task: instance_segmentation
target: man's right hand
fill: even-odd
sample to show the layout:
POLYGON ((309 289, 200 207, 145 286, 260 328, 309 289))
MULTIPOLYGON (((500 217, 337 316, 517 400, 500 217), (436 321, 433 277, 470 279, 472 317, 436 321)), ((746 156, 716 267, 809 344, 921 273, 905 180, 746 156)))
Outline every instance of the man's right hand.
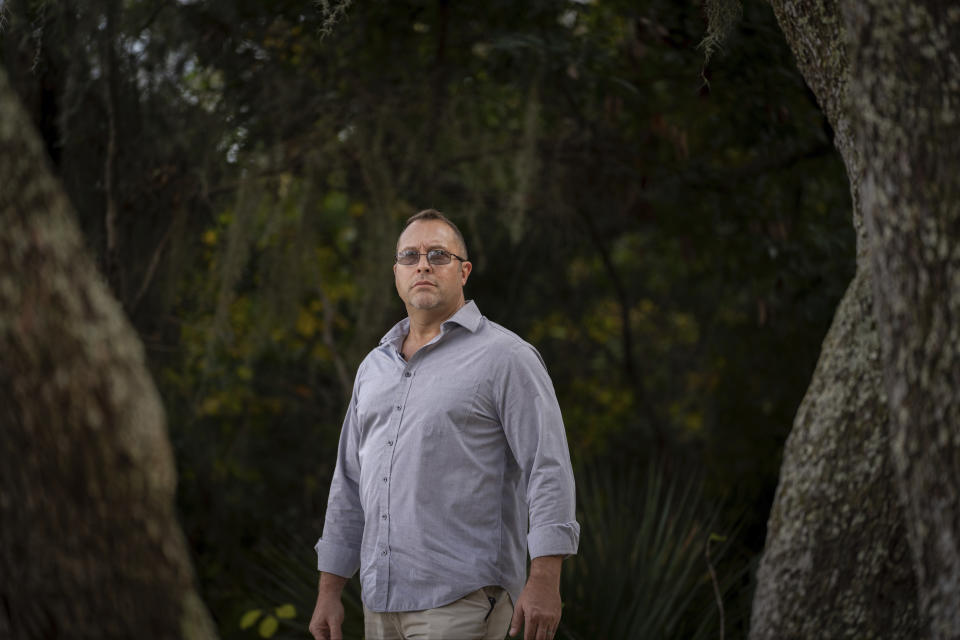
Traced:
POLYGON ((341 592, 348 579, 328 573, 321 573, 317 603, 309 627, 310 632, 316 640, 342 640, 342 632, 341 628, 345 615, 344 608, 341 601, 341 592))

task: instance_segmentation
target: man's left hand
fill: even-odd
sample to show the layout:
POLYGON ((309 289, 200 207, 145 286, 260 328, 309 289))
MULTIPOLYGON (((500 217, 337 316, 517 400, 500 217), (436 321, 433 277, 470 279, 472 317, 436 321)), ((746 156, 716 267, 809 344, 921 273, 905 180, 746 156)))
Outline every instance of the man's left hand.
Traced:
POLYGON ((523 640, 552 640, 556 632, 561 616, 561 599, 559 591, 559 584, 561 556, 545 556, 536 558, 532 561, 530 576, 515 606, 509 632, 509 636, 515 636, 523 625, 524 631, 523 640))

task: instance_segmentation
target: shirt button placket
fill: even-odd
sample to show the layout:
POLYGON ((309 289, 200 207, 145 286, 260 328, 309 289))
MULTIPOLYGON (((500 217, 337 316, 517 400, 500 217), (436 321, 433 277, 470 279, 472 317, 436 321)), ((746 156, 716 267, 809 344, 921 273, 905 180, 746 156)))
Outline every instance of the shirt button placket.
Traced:
MULTIPOLYGON (((386 442, 386 449, 383 458, 385 464, 383 480, 384 486, 381 508, 381 519, 383 523, 381 539, 383 544, 379 554, 380 560, 378 574, 378 580, 384 587, 382 591, 383 595, 382 607, 387 607, 389 603, 389 581, 390 567, 389 563, 390 535, 389 507, 390 475, 395 447, 394 446, 400 426, 404 401, 400 400, 395 406, 394 431, 394 437, 386 442)), ((406 380, 406 384, 402 385, 403 391, 402 397, 405 398, 409 391, 412 375, 411 371, 405 370, 403 376, 406 380)))
MULTIPOLYGON (((379 606, 384 609, 388 604, 389 581, 389 570, 387 552, 389 545, 389 524, 385 522, 378 536, 378 545, 380 549, 378 556, 376 576, 379 606)), ((387 457, 384 473, 382 477, 383 486, 380 503, 381 512, 385 515, 389 504, 389 467, 390 461, 387 457)))
POLYGON ((381 542, 377 574, 378 586, 383 585, 382 589, 377 589, 380 593, 381 606, 385 608, 389 605, 389 581, 390 567, 389 563, 390 535, 390 526, 389 511, 390 473, 395 449, 394 445, 397 440, 401 424, 403 405, 410 389, 413 375, 410 370, 404 370, 402 378, 406 383, 401 385, 402 393, 395 407, 395 416, 393 422, 394 438, 387 440, 383 456, 384 472, 382 479, 384 485, 381 502, 381 520, 383 524, 379 538, 381 542))

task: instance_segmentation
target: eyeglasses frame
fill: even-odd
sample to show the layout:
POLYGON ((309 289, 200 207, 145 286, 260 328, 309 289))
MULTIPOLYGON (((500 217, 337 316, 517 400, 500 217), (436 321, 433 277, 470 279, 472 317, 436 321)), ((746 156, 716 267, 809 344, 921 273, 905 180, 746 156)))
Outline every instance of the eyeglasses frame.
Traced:
MULTIPOLYGON (((421 256, 427 256, 428 263, 432 266, 444 266, 451 263, 449 262, 437 264, 430 261, 429 256, 430 252, 440 252, 448 255, 452 258, 455 258, 462 263, 467 261, 466 259, 444 249, 435 248, 427 251, 429 252, 423 253, 417 252, 417 261, 408 265, 404 265, 399 262, 400 253, 394 255, 394 263, 400 266, 414 266, 418 264, 421 256)), ((413 255, 412 250, 407 255, 413 255)))

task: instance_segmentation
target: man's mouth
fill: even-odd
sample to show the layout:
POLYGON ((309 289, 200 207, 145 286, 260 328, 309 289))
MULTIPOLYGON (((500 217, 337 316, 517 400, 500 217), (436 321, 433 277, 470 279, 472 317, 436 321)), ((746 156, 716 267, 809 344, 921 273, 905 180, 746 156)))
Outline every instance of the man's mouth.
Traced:
POLYGON ((412 288, 417 288, 421 286, 437 286, 433 283, 429 281, 419 281, 414 284, 412 288))

